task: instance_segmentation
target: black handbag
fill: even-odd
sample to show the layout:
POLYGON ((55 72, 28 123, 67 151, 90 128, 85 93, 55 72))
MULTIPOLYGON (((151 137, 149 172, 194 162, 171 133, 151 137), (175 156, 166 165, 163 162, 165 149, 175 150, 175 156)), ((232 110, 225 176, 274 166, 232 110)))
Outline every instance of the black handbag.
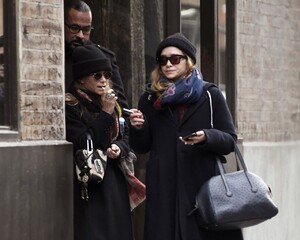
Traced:
MULTIPOLYGON (((225 230, 239 229, 255 225, 272 218, 278 214, 278 208, 272 200, 271 197, 271 189, 260 177, 253 173, 248 171, 244 160, 237 145, 235 143, 235 152, 238 162, 240 162, 242 169, 238 171, 229 173, 225 173, 223 164, 218 156, 216 161, 220 174, 211 178, 206 182, 205 182, 196 196, 196 200, 195 208, 199 225, 207 229, 216 231, 225 230)), ((210 99, 211 111, 212 114, 212 103, 209 91, 207 91, 210 99)))
POLYGON ((270 219, 278 214, 278 209, 277 207, 271 198, 271 189, 260 177, 253 173, 248 171, 245 163, 237 146, 235 144, 235 150, 243 169, 235 172, 225 173, 223 165, 219 157, 217 157, 217 163, 220 174, 209 179, 201 188, 199 192, 196 196, 196 205, 198 222, 201 227, 212 230, 226 230, 239 229, 256 225, 269 219, 270 219))

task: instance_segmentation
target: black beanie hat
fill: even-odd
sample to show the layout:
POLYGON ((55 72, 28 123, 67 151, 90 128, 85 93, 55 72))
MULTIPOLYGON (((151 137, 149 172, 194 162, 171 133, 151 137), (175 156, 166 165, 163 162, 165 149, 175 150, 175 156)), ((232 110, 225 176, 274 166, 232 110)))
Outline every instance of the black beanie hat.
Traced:
POLYGON ((73 57, 73 61, 72 68, 74 80, 77 80, 90 74, 95 73, 101 71, 112 71, 111 64, 110 60, 106 57, 102 51, 95 45, 87 45, 83 46, 79 46, 74 49, 72 57, 73 57))
POLYGON ((160 56, 163 49, 167 47, 172 46, 179 48, 181 50, 186 54, 193 60, 194 64, 196 63, 196 54, 197 50, 196 49, 190 41, 181 33, 176 33, 172 35, 171 35, 163 40, 162 40, 158 46, 156 53, 156 58, 158 59, 160 56))

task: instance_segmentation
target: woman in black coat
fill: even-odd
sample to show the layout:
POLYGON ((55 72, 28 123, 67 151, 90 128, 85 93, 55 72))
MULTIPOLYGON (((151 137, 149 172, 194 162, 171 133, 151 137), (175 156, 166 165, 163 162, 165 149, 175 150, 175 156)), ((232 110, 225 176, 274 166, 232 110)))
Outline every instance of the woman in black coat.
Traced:
POLYGON ((163 40, 157 48, 157 65, 152 74, 151 88, 140 97, 138 109, 131 109, 135 112, 130 115, 130 145, 137 153, 146 153, 150 151, 150 157, 148 162, 146 179, 147 193, 145 227, 145 240, 243 240, 241 230, 218 232, 209 231, 198 226, 195 214, 189 215, 195 204, 195 197, 203 183, 216 174, 215 161, 215 155, 223 155, 228 154, 234 150, 234 143, 236 136, 232 118, 223 95, 216 86, 209 89, 213 100, 214 126, 212 130, 210 123, 210 107, 207 94, 203 89, 203 83, 200 71, 194 66, 196 61, 196 49, 182 34, 176 33, 163 40), (186 139, 182 137, 195 132, 195 136, 186 139))
POLYGON ((88 181, 88 200, 86 194, 82 195, 82 183, 74 175, 74 240, 133 240, 131 216, 131 212, 126 179, 120 167, 120 159, 128 154, 129 150, 128 137, 128 127, 121 122, 121 110, 117 102, 117 99, 110 87, 111 67, 109 59, 102 53, 100 49, 93 45, 79 46, 73 51, 73 75, 75 80, 66 95, 66 132, 67 140, 73 143, 75 154, 78 149, 86 149, 87 143, 87 132, 91 135, 94 148, 102 150, 107 156, 107 164, 105 174, 103 179, 100 183, 96 182, 88 181))

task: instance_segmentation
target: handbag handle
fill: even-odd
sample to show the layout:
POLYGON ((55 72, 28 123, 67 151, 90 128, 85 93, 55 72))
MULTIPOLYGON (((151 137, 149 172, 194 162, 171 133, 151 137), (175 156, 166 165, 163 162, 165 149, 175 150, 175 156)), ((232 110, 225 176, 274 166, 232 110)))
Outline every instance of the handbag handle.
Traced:
POLYGON ((213 121, 213 111, 212 102, 212 98, 210 93, 207 89, 206 93, 207 92, 209 98, 210 108, 210 122, 211 128, 214 128, 213 121))
POLYGON ((87 151, 89 151, 89 152, 93 150, 93 142, 90 134, 88 133, 86 133, 87 139, 87 151))
MULTIPOLYGON (((251 188, 251 190, 254 194, 255 193, 258 191, 258 188, 253 185, 250 179, 249 175, 245 162, 239 149, 236 143, 234 142, 235 153, 239 162, 241 163, 243 169, 241 170, 243 171, 248 182, 251 188)), ((226 190, 226 194, 229 198, 230 197, 232 196, 232 192, 230 190, 228 183, 227 184, 224 168, 222 163, 218 155, 216 159, 220 175, 221 177, 226 190)))

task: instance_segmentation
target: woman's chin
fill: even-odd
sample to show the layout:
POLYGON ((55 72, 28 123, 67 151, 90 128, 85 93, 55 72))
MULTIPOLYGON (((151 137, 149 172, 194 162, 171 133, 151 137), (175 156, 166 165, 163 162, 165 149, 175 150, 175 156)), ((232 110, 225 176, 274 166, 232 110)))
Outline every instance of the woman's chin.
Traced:
POLYGON ((102 89, 96 89, 94 92, 95 94, 100 95, 100 96, 104 94, 106 92, 102 89))
POLYGON ((176 79, 178 77, 176 76, 178 75, 174 74, 170 73, 172 74, 165 74, 166 78, 172 80, 172 79, 176 79))

